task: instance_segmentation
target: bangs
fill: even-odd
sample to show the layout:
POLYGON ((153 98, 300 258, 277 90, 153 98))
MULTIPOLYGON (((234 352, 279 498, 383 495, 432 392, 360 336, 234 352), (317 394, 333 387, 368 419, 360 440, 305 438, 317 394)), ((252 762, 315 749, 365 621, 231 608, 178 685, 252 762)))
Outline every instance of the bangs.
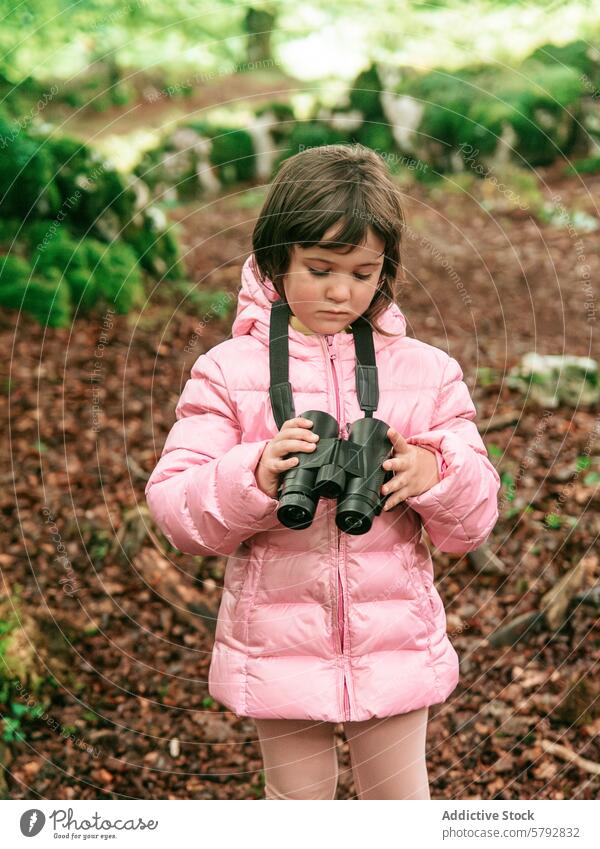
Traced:
MULTIPOLYGON (((303 248, 316 247, 337 251, 344 254, 365 243, 369 228, 383 239, 387 248, 396 236, 396 232, 392 224, 386 226, 370 208, 360 187, 353 183, 337 187, 326 196, 312 197, 308 209, 295 209, 293 224, 286 233, 280 234, 284 241, 297 244, 303 248), (323 239, 324 234, 336 225, 340 224, 328 240, 323 239)), ((311 197, 307 192, 306 197, 311 197)))

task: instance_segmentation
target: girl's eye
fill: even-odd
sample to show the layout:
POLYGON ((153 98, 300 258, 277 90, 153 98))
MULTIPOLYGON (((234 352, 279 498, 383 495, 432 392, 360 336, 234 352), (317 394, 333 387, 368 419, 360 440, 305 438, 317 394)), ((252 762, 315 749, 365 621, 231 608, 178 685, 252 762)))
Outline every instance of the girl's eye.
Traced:
MULTIPOLYGON (((321 277, 325 276, 330 272, 309 268, 308 267, 309 272, 313 275, 317 277, 321 277)), ((370 274, 364 275, 354 274, 355 278, 359 280, 364 281, 369 279, 371 275, 370 274)))

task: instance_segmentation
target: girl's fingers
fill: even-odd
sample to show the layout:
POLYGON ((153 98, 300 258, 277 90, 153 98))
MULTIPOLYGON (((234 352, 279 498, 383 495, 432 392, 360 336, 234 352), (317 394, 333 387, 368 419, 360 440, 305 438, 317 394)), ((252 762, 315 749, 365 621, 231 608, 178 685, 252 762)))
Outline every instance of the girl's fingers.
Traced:
POLYGON ((292 439, 290 438, 303 439, 311 442, 313 441, 317 442, 319 438, 318 434, 312 432, 306 428, 290 428, 285 431, 285 433, 280 433, 279 442, 282 439, 292 439))
POLYGON ((294 453, 300 451, 306 451, 311 452, 316 450, 317 442, 310 442, 306 440, 296 439, 287 439, 282 441, 277 445, 278 452, 282 456, 290 453, 294 453))
POLYGON ((403 474, 401 472, 393 475, 381 488, 381 492, 384 496, 390 493, 399 493, 400 490, 404 488, 407 482, 403 474))
POLYGON ((292 458, 280 459, 276 459, 275 462, 277 464, 277 468, 280 469, 288 468, 297 464, 300 460, 296 457, 290 457, 292 458))
POLYGON ((382 467, 386 470, 392 470, 396 473, 403 472, 408 466, 407 458, 395 456, 387 459, 382 463, 382 467))
POLYGON ((407 496, 404 493, 403 489, 399 492, 395 492, 393 496, 389 497, 385 502, 383 509, 387 510, 391 509, 399 504, 404 502, 407 496))
POLYGON ((286 420, 283 424, 281 430, 288 427, 301 426, 308 427, 312 427, 314 423, 310 420, 302 417, 297 417, 290 420, 286 420))
POLYGON ((401 434, 394 429, 390 427, 387 432, 387 435, 392 444, 393 448, 395 454, 402 454, 406 453, 410 450, 410 446, 401 434))

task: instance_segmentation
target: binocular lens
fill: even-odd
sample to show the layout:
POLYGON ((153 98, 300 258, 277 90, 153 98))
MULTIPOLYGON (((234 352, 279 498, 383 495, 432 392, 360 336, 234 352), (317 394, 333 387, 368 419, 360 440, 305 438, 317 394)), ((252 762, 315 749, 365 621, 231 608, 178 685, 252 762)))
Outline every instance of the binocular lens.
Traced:
POLYGON ((309 527, 313 519, 316 505, 314 501, 301 493, 295 492, 282 497, 277 513, 278 520, 285 526, 292 529, 303 529, 309 527))
POLYGON ((339 512, 336 516, 336 524, 344 532, 355 535, 366 533, 371 528, 371 521, 366 515, 362 515, 352 512, 339 512))

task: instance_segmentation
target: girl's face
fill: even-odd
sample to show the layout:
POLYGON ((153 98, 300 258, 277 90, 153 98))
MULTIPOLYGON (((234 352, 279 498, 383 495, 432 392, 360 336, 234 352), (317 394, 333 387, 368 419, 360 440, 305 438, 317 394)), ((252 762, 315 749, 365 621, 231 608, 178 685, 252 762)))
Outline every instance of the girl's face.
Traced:
MULTIPOLYGON (((304 325, 315 333, 332 334, 339 332, 363 313, 369 306, 376 292, 384 260, 384 242, 369 227, 364 245, 354 247, 351 252, 343 254, 329 248, 303 248, 294 244, 289 268, 283 280, 284 289, 287 301, 293 313, 304 325)), ((332 237, 337 228, 337 223, 324 234, 323 241, 332 237)))

